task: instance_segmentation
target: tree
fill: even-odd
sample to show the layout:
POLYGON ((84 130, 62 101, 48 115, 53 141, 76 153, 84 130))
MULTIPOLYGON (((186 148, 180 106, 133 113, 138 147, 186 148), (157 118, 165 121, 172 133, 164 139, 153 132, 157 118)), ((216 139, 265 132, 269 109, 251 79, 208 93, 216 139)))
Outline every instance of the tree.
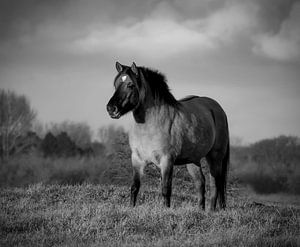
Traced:
POLYGON ((58 151, 58 143, 56 137, 50 132, 48 132, 42 141, 41 145, 41 149, 43 153, 44 156, 47 157, 55 155, 58 151))
POLYGON ((57 155, 63 157, 68 157, 75 156, 77 151, 77 148, 75 144, 70 138, 66 132, 62 132, 56 137, 57 141, 57 147, 58 151, 57 155))
POLYGON ((252 160, 261 165, 271 168, 276 175, 282 175, 282 171, 284 171, 288 168, 298 163, 300 159, 299 144, 299 138, 291 136, 280 136, 275 138, 262 140, 258 142, 251 145, 252 160))
POLYGON ((77 146, 83 149, 86 148, 91 145, 92 133, 90 127, 87 123, 81 122, 77 123, 69 121, 65 121, 61 123, 52 123, 50 127, 49 126, 48 131, 51 131, 54 135, 58 135, 62 132, 66 132, 67 134, 71 139, 71 140, 75 142, 76 146, 77 146))
POLYGON ((28 99, 23 95, 18 95, 11 91, 0 89, 0 136, 1 140, 0 149, 0 154, 2 159, 8 159, 12 151, 15 147, 17 139, 26 134, 30 130, 32 123, 36 116, 35 111, 31 107, 28 99))
POLYGON ((40 120, 36 119, 35 119, 32 124, 31 131, 35 133, 36 133, 37 136, 42 139, 45 137, 46 133, 47 133, 45 124, 43 124, 40 120))
POLYGON ((17 138, 16 143, 13 150, 12 150, 11 154, 28 153, 38 152, 40 150, 41 138, 35 133, 36 132, 30 131, 23 135, 21 137, 17 138))

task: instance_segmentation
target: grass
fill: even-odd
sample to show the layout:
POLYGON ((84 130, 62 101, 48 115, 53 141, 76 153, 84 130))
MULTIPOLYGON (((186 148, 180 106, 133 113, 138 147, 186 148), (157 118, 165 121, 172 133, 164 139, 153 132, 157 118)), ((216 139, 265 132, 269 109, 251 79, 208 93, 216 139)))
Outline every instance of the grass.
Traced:
POLYGON ((138 199, 138 206, 134 208, 129 207, 129 186, 103 185, 84 184, 80 185, 45 185, 41 183, 25 188, 10 188, 0 189, 0 246, 300 246, 300 209, 294 206, 255 203, 244 194, 234 190, 229 190, 228 206, 226 210, 210 214, 199 210, 196 205, 197 200, 188 187, 181 187, 176 183, 172 199, 172 207, 168 209, 162 207, 160 198, 159 189, 152 186, 143 186, 138 199))
MULTIPOLYGON (((131 170, 128 153, 116 152, 114 155, 84 159, 76 157, 70 158, 46 159, 36 155, 16 157, 0 165, 0 246, 300 246, 300 194, 273 193, 266 195, 259 194, 248 188, 243 188, 238 181, 240 177, 231 172, 229 177, 228 208, 224 211, 209 214, 198 209, 193 184, 186 170, 176 167, 174 171, 172 205, 170 209, 162 207, 158 185, 160 174, 153 168, 146 169, 141 191, 138 198, 138 206, 134 208, 129 207, 129 189, 131 170)), ((251 179, 255 184, 262 184, 263 179, 251 179)))

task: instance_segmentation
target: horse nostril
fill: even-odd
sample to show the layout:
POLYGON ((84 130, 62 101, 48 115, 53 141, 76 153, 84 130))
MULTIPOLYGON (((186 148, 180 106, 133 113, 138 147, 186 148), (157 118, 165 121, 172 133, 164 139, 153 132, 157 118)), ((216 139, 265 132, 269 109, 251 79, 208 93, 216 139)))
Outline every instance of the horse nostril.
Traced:
POLYGON ((109 112, 113 112, 117 111, 117 107, 115 106, 107 105, 107 111, 109 112))

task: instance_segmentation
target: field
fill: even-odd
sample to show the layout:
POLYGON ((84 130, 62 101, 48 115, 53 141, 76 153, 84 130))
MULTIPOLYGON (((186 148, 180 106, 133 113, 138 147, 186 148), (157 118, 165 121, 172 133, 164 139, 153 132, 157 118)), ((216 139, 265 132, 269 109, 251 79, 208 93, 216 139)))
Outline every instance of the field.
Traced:
POLYGON ((273 195, 265 197, 261 196, 255 197, 255 194, 247 190, 230 187, 228 195, 228 206, 226 210, 213 213, 207 213, 198 209, 196 205, 196 198, 190 182, 183 185, 180 181, 175 180, 172 201, 172 207, 169 209, 161 207, 159 189, 155 186, 144 185, 140 191, 137 208, 129 207, 129 186, 83 184, 79 185, 45 185, 41 183, 21 188, 2 188, 0 194, 0 246, 300 246, 300 213, 299 196, 288 196, 283 194, 279 197, 273 195))
MULTIPOLYGON (((285 145, 278 152, 273 146, 270 153, 267 148, 258 147, 232 149, 231 163, 228 184, 228 206, 225 210, 212 213, 204 212, 198 209, 193 183, 185 167, 175 167, 174 172, 172 204, 171 208, 162 208, 159 184, 159 172, 151 167, 146 169, 136 209, 129 206, 131 176, 130 151, 125 137, 113 144, 110 153, 92 158, 71 157, 67 158, 59 157, 48 158, 38 155, 26 155, 13 157, 8 161, 0 165, 0 246, 201 246, 300 246, 300 222, 299 145, 285 145), (290 160, 290 164, 284 162, 290 160)), ((208 171, 204 162, 203 167, 206 176, 208 171)), ((273 142, 278 143, 279 138, 273 142)))

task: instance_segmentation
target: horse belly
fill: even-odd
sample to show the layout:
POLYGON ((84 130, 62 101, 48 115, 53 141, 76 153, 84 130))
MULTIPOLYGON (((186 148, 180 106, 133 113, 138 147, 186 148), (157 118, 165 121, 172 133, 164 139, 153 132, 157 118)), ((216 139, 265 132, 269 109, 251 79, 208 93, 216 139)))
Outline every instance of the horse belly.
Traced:
POLYGON ((185 129, 181 145, 181 149, 178 156, 177 156, 175 164, 198 163, 201 158, 205 157, 212 147, 215 139, 215 132, 211 125, 197 124, 199 125, 190 125, 185 129))
POLYGON ((205 146, 198 144, 200 145, 183 145, 183 146, 180 153, 176 158, 175 161, 175 165, 181 165, 189 163, 193 163, 198 164, 201 158, 205 157, 209 151, 211 149, 204 145, 205 146))

